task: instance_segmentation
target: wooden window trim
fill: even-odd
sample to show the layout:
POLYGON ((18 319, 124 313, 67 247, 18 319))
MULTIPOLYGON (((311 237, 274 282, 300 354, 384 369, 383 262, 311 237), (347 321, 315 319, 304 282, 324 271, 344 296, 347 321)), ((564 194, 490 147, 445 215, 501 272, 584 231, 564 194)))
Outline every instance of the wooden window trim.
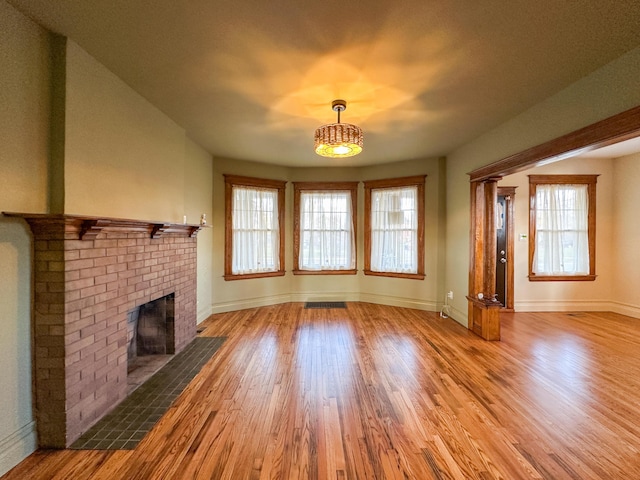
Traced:
POLYGON ((284 244, 285 191, 286 181, 240 176, 236 175, 224 174, 225 184, 225 252, 224 279, 228 281, 247 279, 263 278, 281 276, 285 276, 284 244), (232 206, 232 191, 234 186, 240 186, 271 189, 277 190, 278 199, 277 202, 277 211, 279 226, 279 260, 280 267, 277 271, 245 274, 232 274, 232 265, 233 239, 231 210, 232 206))
POLYGON ((596 239, 596 185, 598 175, 529 175, 529 194, 530 198, 529 209, 530 216, 529 221, 529 273, 528 277, 530 281, 593 281, 597 278, 595 273, 596 251, 595 247, 596 239), (533 271, 533 259, 536 240, 536 189, 537 185, 587 185, 588 203, 588 231, 589 253, 589 274, 585 275, 536 275, 533 271))
POLYGON ((364 181, 364 231, 364 248, 365 252, 364 263, 364 275, 401 278, 422 280, 425 278, 424 261, 425 253, 424 249, 425 237, 425 203, 424 199, 425 193, 425 183, 426 175, 419 175, 415 176, 387 179, 364 181), (410 186, 417 186, 418 206, 418 258, 417 273, 413 274, 407 273, 385 272, 371 271, 371 194, 373 189, 379 189, 403 187, 408 187, 410 186))
POLYGON ((355 275, 357 272, 357 194, 358 182, 293 182, 294 190, 294 216, 293 249, 294 262, 293 275, 355 275), (300 227, 301 229, 300 216, 300 200, 302 192, 313 192, 332 191, 349 191, 351 196, 352 218, 352 225, 355 242, 353 254, 356 259, 356 268, 352 269, 338 270, 303 270, 299 268, 300 227))

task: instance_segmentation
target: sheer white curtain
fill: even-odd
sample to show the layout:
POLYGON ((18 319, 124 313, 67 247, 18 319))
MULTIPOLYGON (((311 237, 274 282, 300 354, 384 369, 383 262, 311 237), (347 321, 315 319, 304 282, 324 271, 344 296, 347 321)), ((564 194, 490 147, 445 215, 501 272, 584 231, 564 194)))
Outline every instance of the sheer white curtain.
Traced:
POLYGON ((549 185, 536 185, 536 239, 533 262, 533 273, 540 275, 588 275, 590 271, 589 260, 588 225, 588 185, 549 185))
POLYGON ((355 239, 353 230, 351 192, 347 191, 325 191, 321 192, 300 192, 300 236, 299 269, 304 270, 347 270, 355 268, 355 239))
POLYGON ((277 205, 277 190, 233 186, 232 225, 233 233, 232 274, 243 274, 276 271, 280 268, 279 261, 279 252, 280 244, 277 205))
POLYGON ((417 273, 418 214, 417 197, 417 186, 408 187, 377 189, 373 189, 371 195, 371 256, 370 263, 372 271, 400 273, 417 273))

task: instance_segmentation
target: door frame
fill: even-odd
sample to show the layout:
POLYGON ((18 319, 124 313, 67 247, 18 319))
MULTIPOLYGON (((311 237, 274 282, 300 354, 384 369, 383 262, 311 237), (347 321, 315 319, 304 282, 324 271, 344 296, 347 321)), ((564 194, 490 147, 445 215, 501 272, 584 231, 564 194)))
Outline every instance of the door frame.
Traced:
POLYGON ((515 233, 514 220, 514 199, 517 187, 503 186, 497 186, 497 196, 505 196, 505 218, 509 220, 506 223, 507 228, 506 233, 506 256, 507 260, 506 285, 506 290, 505 303, 501 311, 510 312, 514 311, 514 237, 515 233))
POLYGON ((495 298, 495 269, 496 255, 495 204, 497 200, 497 182, 504 176, 571 157, 633 138, 640 137, 640 105, 557 138, 502 159, 470 172, 470 245, 468 298, 468 328, 480 331, 487 325, 491 334, 482 337, 497 340, 501 337, 499 317, 495 310, 497 305, 490 300, 495 298))

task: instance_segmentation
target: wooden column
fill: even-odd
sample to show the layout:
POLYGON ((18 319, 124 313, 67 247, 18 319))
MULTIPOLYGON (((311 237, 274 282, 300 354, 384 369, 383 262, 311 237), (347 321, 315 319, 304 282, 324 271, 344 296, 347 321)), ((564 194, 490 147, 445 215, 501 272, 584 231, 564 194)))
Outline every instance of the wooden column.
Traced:
POLYGON ((471 220, 470 257, 468 307, 469 328, 487 340, 500 340, 499 309, 502 305, 495 300, 496 240, 496 220, 497 182, 500 178, 491 178, 483 181, 471 182, 471 220))

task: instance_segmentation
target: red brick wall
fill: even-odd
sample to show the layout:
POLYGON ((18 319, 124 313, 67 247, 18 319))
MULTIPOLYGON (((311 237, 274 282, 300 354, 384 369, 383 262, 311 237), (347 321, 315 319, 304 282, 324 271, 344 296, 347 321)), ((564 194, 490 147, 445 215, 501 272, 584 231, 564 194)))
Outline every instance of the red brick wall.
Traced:
POLYGON ((157 239, 151 239, 149 233, 113 231, 102 231, 94 239, 78 240, 78 233, 48 225, 46 229, 39 230, 32 225, 34 233, 35 284, 34 329, 36 414, 40 446, 62 448, 68 446, 105 414, 116 406, 126 396, 127 356, 127 312, 140 305, 175 292, 175 353, 180 351, 196 336, 196 238, 178 234, 166 234, 157 239))

